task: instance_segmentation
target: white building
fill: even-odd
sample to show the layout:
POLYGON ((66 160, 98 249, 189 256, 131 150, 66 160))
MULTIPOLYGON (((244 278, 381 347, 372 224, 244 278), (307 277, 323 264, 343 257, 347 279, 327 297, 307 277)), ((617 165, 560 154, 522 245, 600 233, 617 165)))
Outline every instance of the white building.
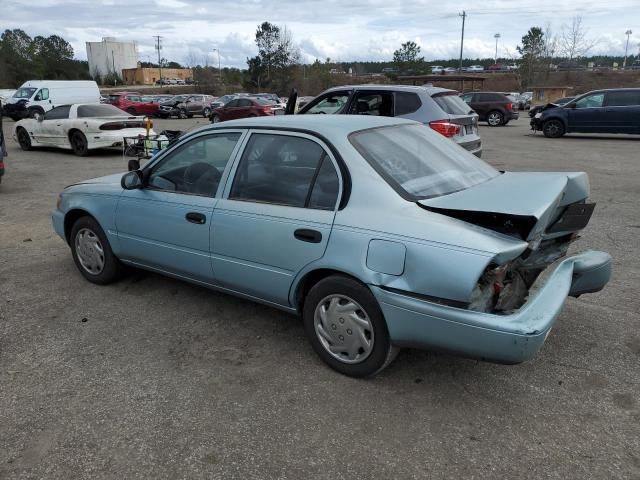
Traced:
POLYGON ((115 73, 121 77, 123 69, 137 68, 138 56, 137 44, 134 42, 118 42, 114 37, 104 37, 101 42, 86 42, 87 55, 90 75, 95 78, 97 75, 104 76, 115 73))

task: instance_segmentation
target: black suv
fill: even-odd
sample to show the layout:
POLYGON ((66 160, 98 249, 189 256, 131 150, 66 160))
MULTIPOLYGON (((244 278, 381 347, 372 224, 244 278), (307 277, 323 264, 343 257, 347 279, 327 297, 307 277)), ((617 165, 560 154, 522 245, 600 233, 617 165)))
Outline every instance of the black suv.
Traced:
POLYGON ((489 126, 499 126, 508 124, 509 120, 516 120, 519 116, 517 109, 509 98, 503 94, 496 92, 470 92, 461 95, 461 97, 479 116, 479 121, 486 121, 489 126))
POLYGON ((559 137, 567 133, 611 133, 640 134, 640 88, 625 88, 591 91, 576 98, 563 106, 559 106, 555 108, 546 108, 536 114, 531 121, 532 130, 541 130, 546 137, 554 138, 559 137))

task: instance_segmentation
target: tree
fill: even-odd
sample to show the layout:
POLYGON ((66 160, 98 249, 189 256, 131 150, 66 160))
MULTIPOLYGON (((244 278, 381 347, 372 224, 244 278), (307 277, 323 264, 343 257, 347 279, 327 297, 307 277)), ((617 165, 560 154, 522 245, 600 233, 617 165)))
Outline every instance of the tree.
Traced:
POLYGON ((416 74, 424 68, 424 57, 418 57, 422 48, 412 41, 409 41, 402 44, 398 50, 394 51, 393 58, 393 63, 399 71, 411 71, 416 74))
POLYGON ((571 25, 563 25, 559 42, 559 46, 560 54, 568 60, 570 66, 573 60, 586 54, 589 50, 593 48, 597 42, 588 38, 587 35, 588 31, 582 26, 582 16, 573 17, 571 25))
POLYGON ((268 22, 263 22, 257 29, 255 37, 255 41, 258 47, 260 62, 266 70, 266 74, 267 80, 270 80, 271 74, 271 68, 277 52, 280 40, 280 31, 279 27, 268 22))
POLYGON ((521 41, 522 45, 518 45, 517 49, 522 57, 520 69, 521 76, 526 80, 526 84, 530 85, 533 79, 533 76, 540 63, 544 53, 545 45, 544 33, 541 27, 531 27, 528 31, 526 35, 523 36, 521 41))

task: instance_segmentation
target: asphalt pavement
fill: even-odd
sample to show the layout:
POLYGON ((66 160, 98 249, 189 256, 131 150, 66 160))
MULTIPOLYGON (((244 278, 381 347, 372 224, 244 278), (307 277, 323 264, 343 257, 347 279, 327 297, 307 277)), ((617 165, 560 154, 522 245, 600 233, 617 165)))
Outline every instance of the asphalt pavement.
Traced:
MULTIPOLYGON (((51 149, 23 152, 9 136, 14 122, 4 121, 9 153, 0 190, 0 478, 87 479, 213 479, 554 478, 640 478, 640 137, 572 136, 554 140, 530 134, 526 115, 502 128, 481 127, 485 160, 502 170, 586 171, 590 177, 596 212, 573 250, 600 249, 613 254, 615 274, 605 291, 569 300, 545 345, 533 360, 516 366, 495 365, 439 353, 406 350, 377 378, 357 381, 330 370, 314 355, 298 318, 274 309, 139 270, 113 285, 102 287, 86 282, 75 268, 68 248, 52 230, 50 217, 58 193, 69 183, 126 170, 126 162, 119 151, 101 151, 84 158, 51 149)), ((205 119, 156 121, 156 128, 186 129, 205 119)))

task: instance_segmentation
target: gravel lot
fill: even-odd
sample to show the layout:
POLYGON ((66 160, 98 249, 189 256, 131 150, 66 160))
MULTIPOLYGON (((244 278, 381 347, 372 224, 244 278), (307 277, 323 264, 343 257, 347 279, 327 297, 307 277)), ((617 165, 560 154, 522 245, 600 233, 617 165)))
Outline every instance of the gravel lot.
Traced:
MULTIPOLYGON (((568 301, 543 350, 529 363, 504 367, 432 352, 403 351, 392 365, 374 380, 354 380, 332 372, 318 359, 306 341, 300 320, 276 310, 140 270, 107 288, 85 282, 74 266, 68 247, 53 233, 49 216, 61 188, 73 182, 126 169, 121 153, 104 151, 83 159, 58 150, 23 152, 10 137, 12 121, 4 122, 8 145, 7 172, 0 187, 0 478, 92 479, 109 478, 221 478, 256 479, 285 478, 640 478, 640 214, 640 138, 576 136, 553 140, 529 134, 527 116, 503 128, 481 128, 485 149, 484 158, 499 169, 588 171, 597 210, 575 249, 604 249, 615 257, 614 278, 603 292, 568 301)), ((156 121, 157 128, 188 128, 204 119, 156 121)))

